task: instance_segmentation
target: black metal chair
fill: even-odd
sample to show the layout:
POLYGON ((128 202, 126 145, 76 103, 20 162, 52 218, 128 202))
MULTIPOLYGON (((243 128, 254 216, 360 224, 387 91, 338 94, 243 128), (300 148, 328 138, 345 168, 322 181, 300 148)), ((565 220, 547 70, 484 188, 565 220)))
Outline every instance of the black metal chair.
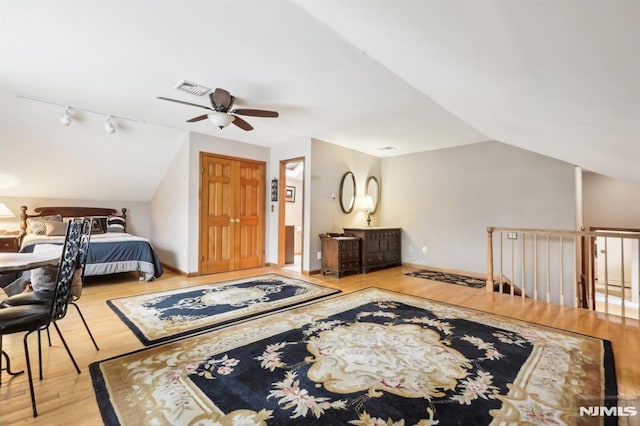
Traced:
MULTIPOLYGON (((76 301, 80 298, 84 281, 84 276, 89 247, 91 231, 91 219, 87 219, 90 223, 84 227, 79 248, 79 264, 75 271, 71 287, 71 299, 69 303, 75 307, 87 331, 96 350, 99 350, 97 343, 76 301)), ((10 297, 1 302, 0 307, 20 306, 34 304, 50 304, 52 299, 52 292, 47 290, 36 290, 29 292, 24 292, 10 297)), ((49 331, 47 328, 47 334, 49 342, 49 346, 51 346, 51 341, 49 335, 49 331)))
MULTIPOLYGON (((53 324, 78 374, 80 370, 56 322, 65 317, 71 297, 70 291, 74 273, 78 265, 80 247, 85 227, 90 227, 90 221, 78 219, 69 222, 64 243, 55 286, 53 290, 50 304, 32 304, 8 307, 0 309, 0 351, 2 351, 2 336, 25 331, 23 341, 32 406, 34 418, 38 416, 37 412, 28 345, 28 338, 31 333, 46 329, 53 324)), ((42 380, 42 359, 40 339, 38 339, 39 368, 40 378, 42 380)), ((21 372, 11 372, 8 364, 7 371, 11 374, 18 374, 21 372)), ((0 363, 3 357, 8 358, 3 352, 0 363)))

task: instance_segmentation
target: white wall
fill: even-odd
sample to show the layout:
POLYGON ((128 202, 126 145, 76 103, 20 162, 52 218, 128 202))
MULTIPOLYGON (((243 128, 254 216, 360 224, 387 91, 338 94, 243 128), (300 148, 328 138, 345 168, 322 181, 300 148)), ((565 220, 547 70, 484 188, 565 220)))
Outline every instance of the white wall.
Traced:
POLYGON ((111 208, 116 209, 120 215, 122 207, 127 209, 127 232, 151 239, 152 235, 151 223, 149 222, 150 212, 150 203, 144 202, 109 200, 111 201, 52 198, 12 197, 0 197, 0 202, 4 202, 16 216, 14 219, 0 219, 0 229, 11 231, 19 229, 20 206, 25 204, 28 208, 27 213, 34 214, 34 208, 39 207, 51 206, 60 207, 66 206, 79 207, 90 207, 111 208))
MULTIPOLYGON (((312 140, 312 148, 311 163, 309 169, 311 176, 309 184, 311 200, 309 243, 309 270, 313 271, 321 269, 321 261, 317 259, 317 253, 321 251, 321 244, 318 235, 327 232, 343 232, 344 227, 361 227, 366 226, 366 213, 362 210, 361 203, 366 190, 365 186, 368 176, 376 176, 381 183, 381 159, 370 155, 318 140, 312 140), (341 211, 339 200, 340 184, 342 176, 346 171, 351 171, 355 174, 356 186, 356 198, 353 212, 347 215, 341 211)), ((372 218, 371 226, 389 226, 393 225, 380 220, 382 208, 372 218)))
POLYGON ((411 263, 482 273, 486 271, 486 226, 522 227, 573 230, 575 226, 575 190, 574 167, 566 163, 497 142, 487 142, 479 144, 382 159, 381 204, 381 223, 385 226, 395 226, 403 228, 403 261, 411 263), (426 256, 421 255, 421 246, 427 246, 428 252, 426 256))
POLYGON ((189 138, 186 134, 183 143, 159 185, 151 201, 151 219, 153 235, 153 243, 157 253, 162 262, 181 271, 188 271, 188 246, 189 242, 188 235, 188 205, 189 183, 189 138))

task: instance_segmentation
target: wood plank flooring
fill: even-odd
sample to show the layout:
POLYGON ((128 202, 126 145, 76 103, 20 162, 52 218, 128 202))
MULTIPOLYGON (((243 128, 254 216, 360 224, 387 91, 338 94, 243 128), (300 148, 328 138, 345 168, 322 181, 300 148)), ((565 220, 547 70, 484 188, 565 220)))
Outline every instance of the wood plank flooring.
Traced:
MULTIPOLYGON (((36 387, 35 389, 39 415, 33 419, 26 375, 11 378, 4 371, 0 388, 0 425, 99 425, 103 424, 97 405, 88 368, 89 363, 143 348, 140 342, 104 302, 109 299, 244 277, 275 271, 288 276, 300 278, 349 292, 373 286, 428 298, 611 340, 614 351, 619 392, 621 396, 638 398, 640 394, 640 363, 637 358, 640 351, 640 323, 636 320, 624 320, 619 317, 511 297, 457 285, 441 283, 403 275, 416 269, 404 266, 364 274, 350 275, 339 279, 332 275, 306 277, 290 271, 264 268, 192 278, 187 278, 168 271, 162 278, 152 282, 139 282, 132 275, 95 279, 86 285, 79 303, 100 347, 100 351, 95 350, 74 308, 70 307, 68 314, 59 324, 82 370, 81 375, 76 373, 58 337, 52 328, 53 347, 43 346, 44 380, 37 380, 37 347, 35 335, 30 338, 36 387)), ((23 369, 25 365, 22 343, 22 334, 4 337, 4 348, 12 357, 13 369, 23 369)))

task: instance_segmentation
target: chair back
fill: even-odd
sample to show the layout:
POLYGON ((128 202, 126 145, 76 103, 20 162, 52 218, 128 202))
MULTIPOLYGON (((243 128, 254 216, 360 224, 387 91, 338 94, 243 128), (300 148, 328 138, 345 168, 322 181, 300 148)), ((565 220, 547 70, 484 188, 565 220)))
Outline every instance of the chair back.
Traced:
POLYGON ((84 233, 88 227, 90 233, 91 224, 91 220, 87 219, 72 219, 68 224, 61 256, 51 307, 51 321, 62 319, 66 314, 67 309, 71 296, 71 285, 75 271, 79 264, 80 258, 80 248, 84 233))
POLYGON ((86 225, 83 230, 78 254, 79 258, 71 285, 71 291, 72 301, 76 301, 80 298, 82 291, 85 273, 85 269, 88 256, 92 225, 92 221, 97 219, 89 219, 89 225, 86 225))

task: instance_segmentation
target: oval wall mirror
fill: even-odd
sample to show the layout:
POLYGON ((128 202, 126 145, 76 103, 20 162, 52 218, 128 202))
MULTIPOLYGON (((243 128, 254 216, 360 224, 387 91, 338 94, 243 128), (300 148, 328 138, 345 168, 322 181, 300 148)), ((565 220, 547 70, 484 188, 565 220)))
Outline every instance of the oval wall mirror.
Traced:
POLYGON ((354 206, 356 193, 356 189, 355 176, 351 171, 347 171, 342 177, 340 185, 340 196, 339 194, 341 208, 344 213, 348 214, 352 212, 354 206))
POLYGON ((380 189, 378 179, 374 176, 369 176, 366 182, 366 195, 372 196, 373 204, 373 209, 369 214, 375 214, 378 208, 379 204, 380 189))

